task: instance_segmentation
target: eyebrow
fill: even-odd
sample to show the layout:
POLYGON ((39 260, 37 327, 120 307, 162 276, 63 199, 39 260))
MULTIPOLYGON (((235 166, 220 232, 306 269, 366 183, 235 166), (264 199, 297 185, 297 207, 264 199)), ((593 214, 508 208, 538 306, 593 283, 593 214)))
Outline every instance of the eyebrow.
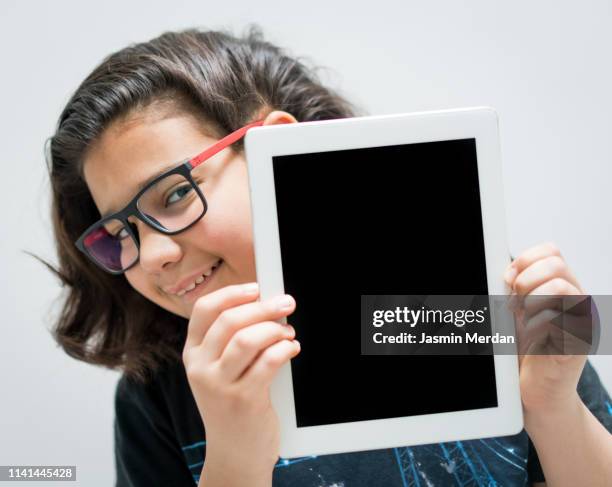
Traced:
MULTIPOLYGON (((155 173, 146 180, 140 183, 137 187, 136 193, 134 194, 130 200, 139 192, 150 183, 162 174, 171 169, 186 161, 184 160, 179 163, 174 163, 163 168, 155 173)), ((101 219, 105 218, 115 213, 120 210, 114 211, 110 210, 105 212, 101 215, 101 219)))

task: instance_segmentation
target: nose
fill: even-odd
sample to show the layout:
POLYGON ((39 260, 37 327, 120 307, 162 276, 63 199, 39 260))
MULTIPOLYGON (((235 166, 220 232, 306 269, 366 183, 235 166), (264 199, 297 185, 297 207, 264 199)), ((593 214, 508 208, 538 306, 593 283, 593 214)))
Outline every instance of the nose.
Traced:
POLYGON ((182 256, 182 249, 176 239, 177 236, 166 235, 150 227, 135 217, 132 221, 136 228, 140 242, 139 259, 140 266, 146 271, 150 273, 156 274, 161 272, 167 264, 179 261, 182 256))

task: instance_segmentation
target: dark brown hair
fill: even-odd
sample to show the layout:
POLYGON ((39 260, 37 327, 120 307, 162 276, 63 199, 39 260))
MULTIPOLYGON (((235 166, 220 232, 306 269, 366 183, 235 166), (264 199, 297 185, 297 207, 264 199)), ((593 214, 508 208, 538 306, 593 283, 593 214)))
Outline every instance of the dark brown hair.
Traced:
MULTIPOLYGON (((196 29, 165 33, 147 42, 133 44, 106 57, 77 88, 60 115, 55 134, 49 138, 46 156, 52 191, 51 213, 59 265, 57 269, 43 261, 60 279, 67 292, 61 311, 52 330, 53 337, 68 354, 76 359, 122 371, 131 377, 144 382, 162 362, 180 360, 188 321, 163 309, 134 290, 123 275, 113 276, 98 269, 76 249, 74 242, 83 231, 101 216, 82 176, 82 166, 87 152, 110 124, 146 109, 165 113, 169 110, 193 116, 216 135, 220 137, 246 124, 260 110, 284 110, 294 115, 299 122, 355 116, 357 109, 336 93, 322 85, 314 68, 308 68, 304 62, 288 55, 284 50, 265 41, 258 26, 250 26, 241 38, 226 31, 203 31, 196 29)), ((233 150, 242 151, 242 144, 234 144, 233 150)))

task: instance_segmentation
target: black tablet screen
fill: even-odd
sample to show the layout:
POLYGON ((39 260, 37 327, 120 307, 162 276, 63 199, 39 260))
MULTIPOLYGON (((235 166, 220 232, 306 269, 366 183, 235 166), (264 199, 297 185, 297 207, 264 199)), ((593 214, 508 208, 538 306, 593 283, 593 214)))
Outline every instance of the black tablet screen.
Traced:
POLYGON ((297 299, 296 311, 287 319, 295 328, 302 352, 291 362, 298 427, 455 411, 498 406, 492 356, 426 356, 360 355, 360 296, 367 294, 431 295, 436 294, 488 294, 475 139, 445 141, 281 156, 273 157, 273 166, 285 291, 297 299))

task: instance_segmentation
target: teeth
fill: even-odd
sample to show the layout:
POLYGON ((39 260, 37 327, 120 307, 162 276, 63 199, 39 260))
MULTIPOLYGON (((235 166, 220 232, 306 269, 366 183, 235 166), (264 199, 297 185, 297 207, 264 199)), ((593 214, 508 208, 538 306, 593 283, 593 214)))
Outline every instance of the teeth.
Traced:
POLYGON ((219 260, 216 264, 211 267, 211 269, 205 272, 204 271, 204 276, 208 277, 218 265, 220 261, 219 260))
POLYGON ((181 296, 187 292, 193 290, 196 286, 197 284, 201 283, 204 279, 201 275, 200 277, 196 279, 196 281, 189 286, 188 286, 177 293, 176 294, 177 296, 181 296))
POLYGON ((204 278, 210 276, 214 269, 218 266, 220 261, 218 261, 215 265, 211 267, 212 268, 203 274, 203 275, 196 278, 194 283, 175 294, 178 296, 182 296, 183 295, 188 291, 189 291, 193 290, 196 286, 196 285, 201 283, 206 279, 204 278))

